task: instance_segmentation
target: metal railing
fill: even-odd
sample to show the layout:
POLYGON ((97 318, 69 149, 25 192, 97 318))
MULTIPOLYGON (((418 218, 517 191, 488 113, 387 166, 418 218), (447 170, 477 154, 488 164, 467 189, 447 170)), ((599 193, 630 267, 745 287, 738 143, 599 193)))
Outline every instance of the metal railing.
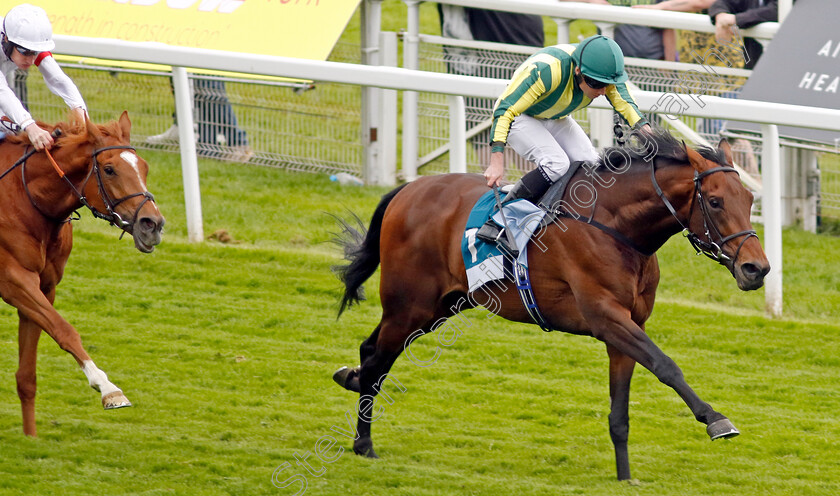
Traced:
MULTIPOLYGON (((188 230, 191 239, 201 240, 200 197, 198 188, 194 141, 189 87, 183 66, 250 74, 329 82, 412 92, 426 91, 448 95, 451 108, 450 114, 457 117, 450 126, 450 160, 454 170, 462 170, 466 161, 463 97, 493 98, 504 90, 507 80, 432 73, 401 68, 317 61, 188 48, 180 48, 151 44, 62 36, 58 41, 66 53, 91 57, 167 64, 172 66, 180 134, 186 193, 188 230)), ((682 114, 705 118, 739 120, 762 124, 765 160, 762 176, 765 190, 765 248, 774 270, 768 276, 766 293, 768 311, 775 315, 781 314, 781 246, 780 157, 777 125, 782 115, 785 125, 840 132, 840 111, 818 108, 728 99, 704 95, 705 106, 695 105, 682 109, 682 114)), ((635 96, 640 109, 647 112, 668 111, 667 107, 663 109, 663 101, 680 95, 641 91, 635 96)), ((384 150, 392 144, 371 140, 370 147, 380 152, 379 156, 389 156, 384 150)), ((393 106, 379 105, 379 122, 386 122, 393 106)), ((609 109, 607 102, 596 100, 591 107, 609 109)), ((395 47, 395 43, 382 43, 386 47, 395 47)), ((383 60, 393 59, 385 53, 383 60)), ((396 167, 386 163, 382 167, 396 167)), ((691 95, 682 96, 691 101, 691 95)))

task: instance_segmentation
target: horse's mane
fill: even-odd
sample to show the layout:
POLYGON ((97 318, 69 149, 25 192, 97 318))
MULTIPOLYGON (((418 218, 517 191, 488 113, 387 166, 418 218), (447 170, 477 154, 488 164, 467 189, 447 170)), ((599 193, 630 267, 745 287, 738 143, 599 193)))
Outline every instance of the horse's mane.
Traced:
MULTIPOLYGON (((606 167, 608 161, 611 169, 623 169, 626 165, 627 159, 630 158, 632 164, 642 165, 648 163, 652 157, 668 159, 678 162, 688 163, 688 157, 684 142, 678 140, 666 130, 657 126, 652 126, 652 133, 640 139, 640 131, 634 131, 625 146, 619 147, 610 147, 605 149, 599 158, 598 168, 606 167)), ((702 146, 695 149, 703 158, 723 165, 727 163, 724 153, 719 149, 702 146)))
MULTIPOLYGON (((36 121, 37 125, 50 132, 57 128, 62 130, 62 135, 56 146, 79 146, 89 141, 88 131, 84 120, 79 119, 75 114, 71 114, 66 122, 59 122, 55 124, 51 124, 40 121, 36 121)), ((94 124, 101 134, 119 139, 123 139, 123 131, 118 121, 113 120, 103 124, 94 124)), ((16 135, 7 135, 5 139, 9 142, 19 144, 30 145, 31 143, 28 136, 24 131, 16 135)))

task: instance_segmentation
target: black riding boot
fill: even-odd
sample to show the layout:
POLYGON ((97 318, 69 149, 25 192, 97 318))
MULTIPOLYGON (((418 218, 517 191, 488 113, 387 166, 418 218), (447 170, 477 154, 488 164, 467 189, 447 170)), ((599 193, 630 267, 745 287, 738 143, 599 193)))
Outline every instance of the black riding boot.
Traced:
MULTIPOLYGON (((507 194, 502 203, 504 204, 517 199, 523 199, 536 203, 549 188, 552 183, 542 169, 539 167, 534 170, 529 172, 522 177, 507 194)), ((492 219, 488 219, 476 234, 478 238, 488 242, 500 244, 503 243, 509 253, 517 253, 516 247, 509 246, 507 238, 504 235, 504 229, 501 229, 492 219)))

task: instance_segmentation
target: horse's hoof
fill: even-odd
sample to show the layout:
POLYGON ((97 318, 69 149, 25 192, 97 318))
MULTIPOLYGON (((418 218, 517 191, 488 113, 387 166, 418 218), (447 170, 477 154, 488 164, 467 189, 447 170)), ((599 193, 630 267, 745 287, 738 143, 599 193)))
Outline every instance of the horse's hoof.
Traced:
POLYGON ((102 402, 105 410, 114 409, 127 407, 131 407, 133 405, 131 403, 122 392, 118 390, 108 394, 102 397, 102 402))
POLYGON ((715 439, 725 439, 734 437, 739 435, 740 433, 736 427, 732 423, 729 419, 724 418, 707 425, 707 432, 713 442, 715 439))
POLYGON ((358 367, 352 369, 345 366, 337 370, 333 375, 333 380, 342 387, 348 390, 356 392, 360 392, 358 373, 358 367))
POLYGON ((361 438, 355 441, 353 449, 355 454, 375 459, 379 458, 375 452, 373 448, 373 444, 371 438, 361 438))

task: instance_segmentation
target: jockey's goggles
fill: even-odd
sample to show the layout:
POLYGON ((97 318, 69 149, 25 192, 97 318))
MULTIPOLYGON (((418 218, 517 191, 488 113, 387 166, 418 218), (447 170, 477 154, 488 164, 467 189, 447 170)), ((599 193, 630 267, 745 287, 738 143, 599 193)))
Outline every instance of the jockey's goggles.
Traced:
POLYGON ((591 88, 596 90, 604 88, 610 84, 600 81, 596 80, 585 75, 583 75, 583 79, 586 84, 591 88))
POLYGON ((32 50, 28 49, 16 44, 13 44, 14 48, 23 56, 26 57, 35 56, 42 52, 40 52, 35 50, 32 50))

